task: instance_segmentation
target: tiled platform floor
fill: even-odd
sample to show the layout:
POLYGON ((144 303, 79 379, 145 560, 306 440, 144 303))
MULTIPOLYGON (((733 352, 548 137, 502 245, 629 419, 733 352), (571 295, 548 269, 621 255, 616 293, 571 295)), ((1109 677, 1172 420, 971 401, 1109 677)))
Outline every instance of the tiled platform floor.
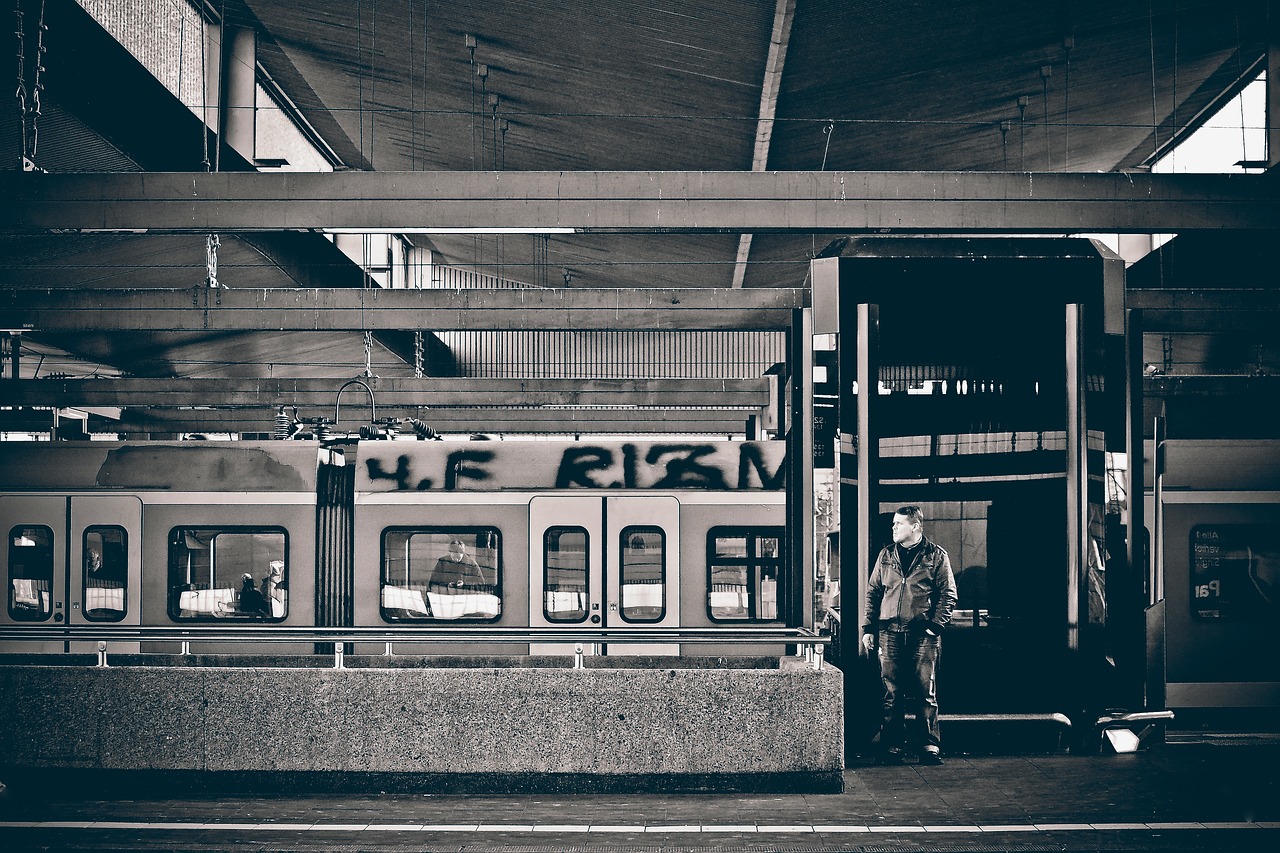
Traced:
POLYGON ((0 850, 465 851, 808 851, 949 851, 1214 850, 1244 851, 1280 849, 1280 745, 1273 739, 1234 738, 1225 741, 1173 742, 1127 755, 951 756, 942 767, 874 767, 859 761, 846 772, 843 794, 656 794, 473 796, 454 795, 202 796, 172 792, 114 790, 91 796, 25 795, 12 789, 0 801, 0 850))

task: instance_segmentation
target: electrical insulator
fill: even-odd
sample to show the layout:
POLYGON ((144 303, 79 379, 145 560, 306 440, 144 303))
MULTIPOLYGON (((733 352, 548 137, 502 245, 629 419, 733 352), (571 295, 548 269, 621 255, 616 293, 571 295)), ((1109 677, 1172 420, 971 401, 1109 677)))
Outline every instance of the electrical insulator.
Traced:
POLYGON ((291 429, 291 421, 283 406, 279 407, 275 416, 275 425, 273 438, 276 440, 286 440, 290 437, 291 429))
POLYGON ((432 427, 415 418, 409 418, 407 422, 413 430, 418 440, 439 440, 440 436, 432 427))

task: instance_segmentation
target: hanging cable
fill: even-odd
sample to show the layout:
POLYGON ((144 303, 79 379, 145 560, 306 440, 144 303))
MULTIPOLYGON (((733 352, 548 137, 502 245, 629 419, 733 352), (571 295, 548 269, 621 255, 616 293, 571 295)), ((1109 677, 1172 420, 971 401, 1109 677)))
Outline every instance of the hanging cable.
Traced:
MULTIPOLYGON (((1244 98, 1243 93, 1244 89, 1242 85, 1238 100, 1240 108, 1240 121, 1242 144, 1242 161, 1248 161, 1247 148, 1247 141, 1244 98)), ((1237 6, 1234 18, 1237 49, 1235 53, 1237 69, 1236 81, 1241 81, 1243 77, 1239 16, 1239 10, 1237 6)), ((1264 158, 1268 163, 1272 162, 1272 153, 1269 149, 1270 140, 1266 139, 1264 146, 1264 158)))
POLYGON ((1070 170, 1070 145, 1069 141, 1070 115, 1069 99, 1070 93, 1070 58, 1074 45, 1074 35, 1066 35, 1063 44, 1065 57, 1064 62, 1064 116, 1063 120, 1064 136, 1064 157, 1063 166, 1064 170, 1070 170))
MULTIPOLYGON (((361 156, 365 156, 364 133, 364 78, 362 74, 357 74, 358 94, 358 118, 359 122, 358 145, 361 156)), ((356 21, 357 25, 356 42, 356 62, 358 66, 363 52, 362 42, 362 5, 361 0, 356 0, 356 21)))
MULTIPOLYGON (((822 131, 826 138, 824 144, 824 149, 820 168, 819 172, 824 172, 827 162, 830 143, 833 136, 836 122, 832 119, 828 119, 824 125, 822 131)), ((811 257, 816 257, 816 236, 811 234, 811 257)))
POLYGON ((22 0, 18 0, 15 12, 16 22, 17 52, 17 86, 15 94, 17 102, 20 121, 20 155, 19 168, 25 168, 28 162, 27 99, 27 91, 25 79, 25 16, 22 10, 22 0))
POLYGON ((36 47, 30 87, 26 80, 26 16, 22 9, 22 1, 18 0, 15 10, 16 33, 17 84, 15 94, 18 106, 20 130, 20 157, 19 166, 25 171, 34 171, 38 145, 39 118, 42 112, 40 95, 44 88, 42 77, 45 50, 44 37, 47 27, 44 20, 45 6, 41 0, 36 31, 36 47))
POLYGON ((1051 146, 1049 116, 1048 87, 1048 81, 1052 74, 1052 65, 1041 66, 1040 73, 1042 81, 1043 117, 1045 136, 1045 170, 1051 170, 1051 146))
POLYGON ((44 35, 47 30, 45 22, 45 2, 41 0, 39 8, 39 18, 37 26, 37 45, 33 78, 31 89, 31 136, 29 156, 33 166, 37 156, 38 146, 39 119, 42 114, 41 100, 40 96, 44 86, 42 79, 44 56, 46 49, 44 42, 44 35))
POLYGON ((368 160, 372 169, 375 158, 376 138, 377 95, 376 90, 377 75, 376 64, 377 26, 377 0, 372 0, 370 44, 369 54, 370 92, 370 106, 369 115, 370 127, 368 160))
POLYGON ((371 331, 366 328, 365 309, 365 296, 371 285, 371 278, 369 270, 371 263, 371 234, 362 234, 362 251, 360 311, 360 324, 363 335, 364 361, 364 377, 369 378, 373 376, 371 365, 372 349, 373 343, 371 331))
POLYGON ((1153 147, 1153 159, 1159 153, 1158 134, 1156 77, 1156 65, 1154 27, 1154 14, 1152 0, 1148 0, 1149 48, 1151 80, 1152 125, 1153 147))

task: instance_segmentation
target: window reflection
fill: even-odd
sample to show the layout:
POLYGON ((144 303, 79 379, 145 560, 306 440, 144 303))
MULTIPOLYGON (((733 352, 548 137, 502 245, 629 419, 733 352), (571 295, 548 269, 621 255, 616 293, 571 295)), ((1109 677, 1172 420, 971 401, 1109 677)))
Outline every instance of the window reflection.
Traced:
POLYGON ((83 536, 83 566, 82 589, 83 612, 86 619, 92 621, 118 621, 126 617, 128 606, 128 566, 127 533, 124 528, 117 526, 90 526, 85 529, 83 536))
POLYGON ((710 531, 708 542, 708 612, 713 620, 777 620, 777 585, 781 562, 781 528, 717 528, 710 531))
POLYGON ((169 610, 173 618, 182 620, 224 618, 251 620, 283 619, 287 611, 288 581, 285 531, 278 528, 241 528, 176 528, 170 533, 169 554, 169 610))
POLYGON ((53 553, 53 532, 48 526, 16 526, 9 532, 9 580, 8 611, 11 618, 18 621, 44 621, 50 618, 52 611, 52 586, 54 566, 53 553))
POLYGON ((545 532, 543 540, 544 560, 544 616, 551 622, 580 622, 586 619, 589 588, 588 557, 588 533, 583 527, 551 527, 545 532))
POLYGON ((658 622, 665 616, 665 537, 661 528, 632 526, 622 529, 620 537, 620 616, 629 622, 658 622))
POLYGON ((383 558, 381 604, 383 617, 389 621, 412 620, 495 619, 501 615, 500 571, 500 543, 497 528, 459 528, 387 529, 383 535, 383 558))

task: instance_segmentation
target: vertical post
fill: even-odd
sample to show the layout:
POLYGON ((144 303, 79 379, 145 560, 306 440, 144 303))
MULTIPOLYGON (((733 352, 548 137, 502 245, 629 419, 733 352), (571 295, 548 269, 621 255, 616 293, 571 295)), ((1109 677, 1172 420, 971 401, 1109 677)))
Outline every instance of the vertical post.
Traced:
POLYGON ((1084 585, 1087 581, 1086 561, 1087 557, 1086 541, 1088 536, 1087 445, 1088 436, 1085 416, 1084 305, 1069 302, 1065 307, 1066 403, 1066 442, 1067 570, 1066 575, 1067 591, 1067 648, 1077 652, 1080 647, 1081 618, 1088 599, 1084 585))
POLYGON ((1125 447, 1127 463, 1126 492, 1128 517, 1127 521, 1126 558, 1130 573, 1122 612, 1125 623, 1122 643, 1127 657, 1126 688, 1132 682, 1140 698, 1146 655, 1145 611, 1147 603, 1144 587, 1147 573, 1145 542, 1145 491, 1143 361, 1143 313, 1141 309, 1126 310, 1125 349, 1126 408, 1125 447))
POLYGON ((797 309, 793 312, 790 332, 789 371, 788 478, 788 564, 791 568, 788 584, 784 618, 789 626, 812 628, 814 623, 814 512, 812 376, 813 349, 812 316, 811 309, 797 309))
MULTIPOLYGON (((859 626, 864 602, 868 591, 869 570, 875 555, 871 553, 873 538, 871 527, 878 514, 877 477, 878 438, 874 431, 871 409, 877 404, 879 380, 879 366, 877 357, 878 305, 858 302, 856 309, 856 373, 857 393, 855 397, 857 431, 855 449, 857 462, 856 543, 856 596, 854 614, 859 626)), ((860 626, 854 635, 860 636, 860 626)))
POLYGON ((1266 120, 1266 160, 1268 168, 1276 166, 1280 161, 1280 9, 1273 0, 1267 4, 1266 120))
POLYGON ((6 338, 8 344, 9 368, 9 378, 13 379, 17 379, 21 378, 20 366, 21 332, 7 332, 6 338))

